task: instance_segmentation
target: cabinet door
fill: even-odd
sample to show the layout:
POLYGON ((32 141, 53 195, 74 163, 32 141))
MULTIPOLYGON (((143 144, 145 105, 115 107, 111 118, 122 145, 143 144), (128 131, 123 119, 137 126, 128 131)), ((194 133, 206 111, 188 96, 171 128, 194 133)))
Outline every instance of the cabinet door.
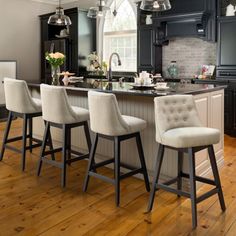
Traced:
POLYGON ((155 70, 155 48, 154 44, 155 38, 155 32, 153 28, 151 27, 141 27, 138 32, 138 70, 144 70, 142 69, 151 70, 149 71, 155 70))
POLYGON ((232 127, 232 107, 233 97, 233 93, 232 89, 228 88, 226 90, 225 88, 224 103, 224 122, 225 132, 226 134, 230 132, 228 131, 231 131, 232 127))
POLYGON ((227 66, 228 69, 235 69, 236 67, 236 56, 235 58, 236 53, 236 49, 235 45, 236 39, 236 30, 235 32, 236 24, 236 19, 229 17, 231 18, 221 19, 219 23, 219 28, 218 47, 218 61, 217 63, 219 67, 227 66))

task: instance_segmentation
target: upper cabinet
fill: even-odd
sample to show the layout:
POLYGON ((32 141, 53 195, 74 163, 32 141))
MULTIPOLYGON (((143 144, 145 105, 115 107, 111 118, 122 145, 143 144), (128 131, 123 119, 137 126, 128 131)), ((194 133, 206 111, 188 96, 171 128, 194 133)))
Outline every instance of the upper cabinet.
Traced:
POLYGON ((139 9, 140 4, 138 4, 137 9, 137 43, 138 43, 137 52, 138 57, 137 59, 138 63, 137 68, 138 68, 138 72, 143 71, 147 71, 153 73, 161 73, 162 67, 162 48, 161 44, 158 43, 159 33, 160 35, 160 30, 159 28, 154 26, 153 21, 153 16, 152 12, 150 12, 144 11, 139 9))
POLYGON ((186 14, 190 13, 204 11, 202 10, 206 8, 206 3, 208 0, 171 0, 170 1, 172 7, 170 10, 162 12, 159 13, 160 16, 174 15, 179 14, 186 14))
POLYGON ((218 0, 218 16, 220 17, 231 16, 235 16, 235 12, 236 0, 218 0))
POLYGON ((203 39, 203 40, 216 42, 216 18, 217 4, 216 0, 172 0, 171 2, 172 8, 168 11, 157 13, 153 15, 154 24, 159 25, 161 24, 165 26, 166 40, 174 37, 198 37, 203 39))
POLYGON ((60 69, 72 72, 82 76, 86 74, 87 63, 87 57, 91 52, 96 51, 96 20, 87 17, 87 12, 76 8, 75 8, 65 10, 65 14, 69 16, 72 22, 72 25, 68 27, 64 26, 60 26, 48 25, 48 17, 54 13, 45 14, 40 16, 41 26, 41 82, 47 82, 50 80, 51 74, 50 76, 51 70, 50 66, 45 60, 45 52, 53 52, 58 51, 66 55, 66 60, 64 64, 60 69))
POLYGON ((236 39, 236 30, 235 32, 236 24, 236 18, 235 14, 236 8, 236 0, 219 0, 218 3, 218 39, 217 62, 217 79, 224 79, 226 78, 232 80, 236 80, 236 49, 235 45, 236 39))

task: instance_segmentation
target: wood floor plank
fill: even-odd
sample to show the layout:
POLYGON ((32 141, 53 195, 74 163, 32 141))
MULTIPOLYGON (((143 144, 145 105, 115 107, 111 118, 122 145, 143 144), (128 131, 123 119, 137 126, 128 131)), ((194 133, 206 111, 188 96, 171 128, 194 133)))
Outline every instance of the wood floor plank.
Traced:
MULTIPOLYGON (((91 180, 87 193, 82 193, 82 187, 87 166, 87 161, 75 162, 68 169, 67 187, 63 190, 60 186, 60 169, 44 164, 42 170, 42 176, 36 177, 36 170, 40 148, 35 149, 32 154, 27 152, 26 165, 26 170, 23 174, 20 169, 21 156, 7 150, 4 159, 0 164, 0 236, 11 236, 15 235, 32 236, 38 235, 49 236, 83 236, 114 236, 118 235, 125 236, 170 236, 176 235, 209 236, 223 235, 232 236, 236 235, 236 154, 236 139, 225 135, 225 165, 220 172, 227 209, 225 213, 221 213, 217 196, 214 196, 198 205, 198 221, 199 227, 192 232, 191 217, 191 206, 190 201, 183 198, 178 198, 174 195, 163 191, 157 193, 152 213, 146 213, 149 195, 145 190, 143 181, 132 177, 121 182, 121 207, 116 208, 114 201, 114 186, 93 178, 91 180)), ((19 119, 13 122, 12 136, 21 134, 22 121, 19 119)), ((112 177, 114 172, 106 168, 102 168, 101 173, 112 177)), ((0 123, 0 143, 2 139, 6 123, 0 123)), ((205 185, 198 191, 198 195, 208 190, 209 186, 205 185)), ((22 146, 20 141, 13 144, 18 147, 22 146)), ((56 159, 61 159, 59 154, 56 159)))

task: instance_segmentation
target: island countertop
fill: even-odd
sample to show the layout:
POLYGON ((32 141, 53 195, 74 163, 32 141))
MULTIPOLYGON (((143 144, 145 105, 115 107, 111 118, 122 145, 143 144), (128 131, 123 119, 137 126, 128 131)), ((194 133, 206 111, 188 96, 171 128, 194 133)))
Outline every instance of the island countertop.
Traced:
MULTIPOLYGON (((95 86, 95 84, 91 82, 85 81, 87 82, 79 82, 74 85, 66 86, 61 86, 67 89, 66 90, 70 91, 74 91, 87 92, 91 90, 124 95, 131 95, 151 97, 170 95, 179 94, 190 94, 194 95, 211 92, 216 91, 223 89, 227 87, 226 85, 206 84, 195 84, 183 83, 185 84, 179 83, 172 83, 174 82, 167 83, 167 87, 169 87, 169 89, 163 91, 157 90, 153 88, 147 89, 133 89, 133 83, 123 82, 124 83, 114 82, 101 82, 95 86)), ((39 87, 41 84, 32 83, 28 83, 28 87, 39 87)))

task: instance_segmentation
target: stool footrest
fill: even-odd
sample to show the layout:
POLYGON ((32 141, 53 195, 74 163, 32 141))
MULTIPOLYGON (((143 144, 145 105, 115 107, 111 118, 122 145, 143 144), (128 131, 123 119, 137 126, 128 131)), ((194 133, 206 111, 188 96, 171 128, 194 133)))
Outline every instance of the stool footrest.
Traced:
POLYGON ((32 140, 34 142, 42 144, 42 140, 40 140, 36 138, 33 137, 32 140))
POLYGON ((180 190, 174 189, 170 187, 163 184, 157 184, 156 187, 157 190, 160 189, 173 193, 175 193, 175 194, 189 198, 190 198, 190 193, 180 190))
POLYGON ((78 156, 83 155, 85 154, 82 153, 74 150, 70 150, 71 154, 74 154, 78 156))
POLYGON ((34 148, 41 147, 41 143, 38 143, 34 144, 30 145, 32 146, 28 146, 24 149, 28 150, 32 148, 34 148))
MULTIPOLYGON (((210 179, 198 176, 195 176, 195 178, 197 181, 212 185, 216 186, 216 185, 215 181, 210 179)), ((183 173, 181 173, 181 177, 188 178, 189 178, 189 174, 183 173)))
POLYGON ((135 175, 139 173, 142 173, 143 171, 143 169, 141 168, 137 169, 135 169, 127 173, 120 175, 120 179, 122 179, 135 175))
POLYGON ((60 168, 64 167, 63 166, 61 162, 59 162, 52 160, 47 159, 46 157, 42 157, 42 161, 46 163, 54 166, 60 168))
POLYGON ((196 203, 199 203, 208 198, 218 193, 219 191, 219 189, 217 188, 215 188, 211 190, 200 196, 196 199, 196 203))
POLYGON ((94 165, 94 168, 99 168, 114 162, 114 158, 110 159, 109 159, 98 163, 94 165))
POLYGON ((82 154, 81 156, 73 157, 69 160, 66 161, 66 163, 72 163, 76 161, 83 160, 87 158, 89 158, 89 154, 82 154))
MULTIPOLYGON (((9 138, 8 141, 7 139, 5 143, 8 144, 6 143, 10 143, 22 140, 22 136, 16 136, 18 137, 9 138)), ((29 138, 31 136, 27 135, 26 138, 29 138)))
POLYGON ((56 153, 57 152, 61 152, 62 150, 62 148, 57 148, 52 150, 46 151, 45 151, 43 155, 45 156, 56 153))
POLYGON ((178 177, 177 177, 175 178, 174 178, 170 180, 163 183, 161 184, 166 185, 168 185, 166 186, 171 185, 177 182, 178 181, 178 177))
POLYGON ((115 184, 115 180, 110 178, 94 172, 90 171, 88 172, 89 176, 92 176, 102 180, 106 182, 110 183, 114 185, 115 184))
POLYGON ((10 145, 5 144, 5 148, 9 149, 10 150, 14 151, 18 153, 22 153, 22 151, 21 150, 14 147, 10 145))

